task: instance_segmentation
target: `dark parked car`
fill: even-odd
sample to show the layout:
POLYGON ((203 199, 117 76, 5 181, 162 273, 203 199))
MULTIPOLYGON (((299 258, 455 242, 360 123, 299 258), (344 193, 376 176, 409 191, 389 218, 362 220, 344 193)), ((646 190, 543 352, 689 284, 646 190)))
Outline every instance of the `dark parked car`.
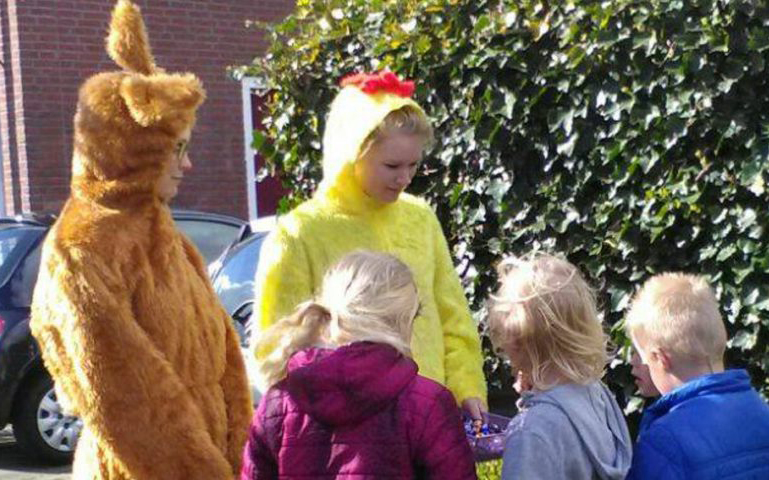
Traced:
MULTIPOLYGON (((26 215, 13 218, 0 218, 0 429, 11 422, 18 445, 31 455, 50 461, 61 462, 70 460, 82 425, 78 418, 66 415, 59 406, 51 378, 44 368, 37 345, 29 331, 29 317, 32 294, 37 277, 43 240, 55 216, 26 215)), ((235 217, 184 210, 173 210, 173 216, 178 226, 198 247, 212 270, 214 260, 235 244, 249 237, 252 233, 248 223, 235 217)))
POLYGON ((189 210, 173 209, 173 216, 177 225, 197 247, 209 266, 231 246, 249 237, 253 233, 248 222, 231 216, 189 210))

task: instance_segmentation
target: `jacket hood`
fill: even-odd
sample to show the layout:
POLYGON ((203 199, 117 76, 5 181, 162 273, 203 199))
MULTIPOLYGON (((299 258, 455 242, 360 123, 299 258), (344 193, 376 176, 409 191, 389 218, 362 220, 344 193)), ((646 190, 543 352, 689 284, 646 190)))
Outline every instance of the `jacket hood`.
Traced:
POLYGON ((416 363, 389 346, 370 342, 357 342, 337 349, 311 348, 293 354, 289 362, 285 387, 303 410, 322 423, 335 426, 357 423, 379 412, 396 398, 416 376, 418 369, 416 363))
POLYGON ((145 27, 138 7, 128 0, 119 0, 113 10, 107 42, 107 50, 111 58, 125 70, 96 74, 85 81, 80 90, 74 124, 74 146, 72 172, 72 194, 97 201, 118 204, 130 203, 134 200, 149 200, 156 197, 157 181, 173 157, 179 139, 193 128, 197 109, 206 95, 199 79, 190 73, 176 74, 167 73, 155 65, 151 52, 145 27))
POLYGON ((558 386, 541 393, 524 393, 522 400, 524 408, 540 403, 550 404, 560 409, 569 419, 587 451, 591 463, 601 479, 624 479, 632 461, 632 447, 625 420, 608 388, 599 381, 589 385, 570 384, 558 386))
POLYGON ((415 101, 403 94, 384 90, 367 93, 358 85, 346 85, 332 102, 326 124, 323 140, 323 180, 319 189, 321 195, 344 204, 349 207, 357 207, 359 202, 369 202, 373 207, 375 202, 366 196, 354 175, 354 165, 358 158, 362 144, 384 119, 390 113, 407 106, 413 107, 426 117, 425 113, 415 101))

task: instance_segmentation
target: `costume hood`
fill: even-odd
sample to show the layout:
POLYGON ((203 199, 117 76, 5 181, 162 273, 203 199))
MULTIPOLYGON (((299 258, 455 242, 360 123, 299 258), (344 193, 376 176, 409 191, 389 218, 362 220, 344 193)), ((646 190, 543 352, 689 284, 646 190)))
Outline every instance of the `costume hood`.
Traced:
POLYGON ((206 96, 200 80, 191 73, 167 73, 155 64, 139 8, 128 0, 119 0, 113 11, 106 46, 108 54, 124 70, 96 74, 85 81, 80 90, 74 124, 74 147, 72 171, 72 194, 95 201, 118 205, 156 198, 157 181, 167 162, 172 160, 180 137, 191 130, 194 124, 196 110, 206 96))
MULTIPOLYGON (((323 139, 323 180, 319 189, 322 194, 347 197, 361 189, 354 177, 353 167, 358 158, 362 144, 384 119, 389 113, 407 106, 412 107, 426 117, 421 107, 410 98, 414 88, 413 82, 399 80, 391 71, 375 74, 359 74, 347 77, 341 81, 342 89, 331 104, 323 139)), ((352 195, 351 201, 357 201, 357 195, 352 195)))

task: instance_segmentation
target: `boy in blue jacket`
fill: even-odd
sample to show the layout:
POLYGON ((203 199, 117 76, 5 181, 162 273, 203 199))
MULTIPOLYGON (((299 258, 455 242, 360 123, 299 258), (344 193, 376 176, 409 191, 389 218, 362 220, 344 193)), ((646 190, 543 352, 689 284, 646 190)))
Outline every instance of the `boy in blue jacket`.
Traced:
POLYGON ((769 408, 750 384, 750 378, 745 370, 724 370, 723 358, 727 337, 714 292, 702 277, 678 273, 664 273, 647 280, 635 297, 626 320, 626 328, 641 359, 648 366, 652 380, 662 396, 644 412, 631 468, 628 479, 720 479, 741 480, 769 478, 769 408))

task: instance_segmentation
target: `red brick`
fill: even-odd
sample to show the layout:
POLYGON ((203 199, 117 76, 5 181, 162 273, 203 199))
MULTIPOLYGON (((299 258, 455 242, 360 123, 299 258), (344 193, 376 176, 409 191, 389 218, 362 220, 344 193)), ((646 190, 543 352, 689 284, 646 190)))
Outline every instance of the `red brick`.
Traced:
MULTIPOLYGON (((0 75, 0 146, 2 150, 6 205, 12 213, 27 209, 51 211, 60 208, 69 191, 72 123, 78 87, 85 78, 101 70, 117 70, 102 48, 113 0, 0 0, 0 59, 5 65, 5 75, 0 75)), ((247 19, 278 20, 293 8, 293 0, 258 1, 248 0, 136 0, 143 10, 158 63, 170 70, 192 71, 200 76, 208 92, 208 101, 201 108, 191 152, 195 166, 182 190, 176 205, 246 216, 247 212, 243 155, 242 122, 240 85, 226 78, 226 66, 249 62, 266 45, 260 35, 244 26, 247 19)))

